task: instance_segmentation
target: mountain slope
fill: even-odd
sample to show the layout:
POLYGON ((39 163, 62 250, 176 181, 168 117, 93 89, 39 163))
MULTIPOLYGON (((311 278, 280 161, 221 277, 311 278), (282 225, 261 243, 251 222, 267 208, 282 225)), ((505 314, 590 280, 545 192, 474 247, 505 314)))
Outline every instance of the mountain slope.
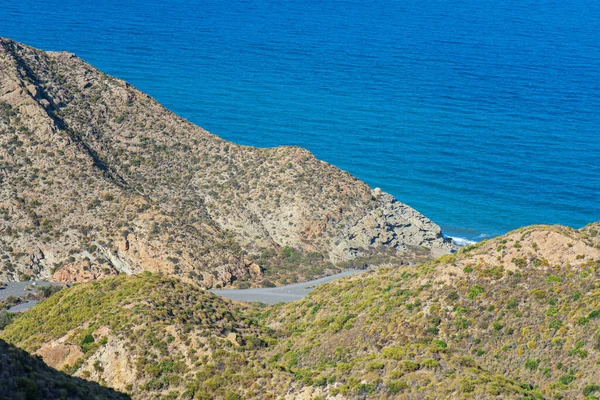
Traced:
MULTIPOLYGON (((146 273, 139 275, 108 278, 63 290, 17 318, 1 335, 4 339, 40 356, 52 366, 79 377, 105 383, 116 389, 130 393, 136 399, 157 399, 166 394, 176 398, 260 399, 286 396, 291 399, 305 396, 311 398, 333 392, 353 397, 374 392, 376 387, 371 381, 361 385, 362 378, 355 381, 356 387, 345 389, 343 376, 308 371, 305 365, 295 364, 304 357, 292 349, 292 343, 307 340, 305 335, 283 329, 271 329, 259 324, 256 317, 261 310, 221 299, 207 292, 173 278, 146 273), (283 348, 289 349, 283 356, 279 351, 283 348)), ((530 392, 511 380, 482 369, 474 369, 457 354, 438 349, 434 351, 461 377, 470 377, 476 382, 493 382, 499 393, 507 395, 526 395, 530 392)), ((401 362, 395 373, 405 379, 414 376, 421 379, 429 374, 440 375, 449 371, 442 368, 416 372, 401 362)), ((456 380, 455 375, 435 379, 440 394, 456 380)), ((386 382, 386 392, 405 391, 404 379, 386 382)), ((310 367, 318 372, 322 369, 320 360, 313 360, 310 367)), ((318 337, 318 341, 329 339, 324 335, 318 337)))
POLYGON ((156 398, 169 393, 175 398, 331 398, 342 399, 367 398, 457 399, 518 398, 583 398, 600 394, 597 365, 600 354, 600 247, 589 227, 578 231, 560 226, 531 226, 417 266, 384 267, 318 287, 302 301, 263 308, 225 300, 175 278, 148 273, 104 279, 63 290, 15 319, 0 336, 5 340, 43 357, 49 365, 127 392, 137 399, 156 398))
POLYGON ((296 368, 312 380, 325 376, 337 376, 344 385, 334 391, 357 395, 367 383, 375 393, 389 391, 389 384, 402 386, 400 393, 408 398, 478 398, 513 397, 499 391, 495 374, 516 379, 536 397, 555 398, 581 398, 600 393, 599 367, 600 349, 600 246, 589 233, 589 227, 580 231, 558 226, 533 226, 514 231, 501 237, 461 249, 457 254, 445 256, 416 268, 402 267, 382 269, 317 288, 303 301, 274 308, 265 313, 264 320, 270 327, 290 332, 302 332, 278 348, 282 361, 294 356, 296 368), (489 371, 493 376, 477 377, 459 372, 456 362, 471 371, 489 371))
POLYGON ((49 365, 80 377, 106 383, 118 390, 129 392, 139 399, 159 398, 161 394, 174 393, 198 398, 207 398, 239 395, 243 398, 260 398, 262 393, 271 392, 279 384, 288 386, 292 375, 269 369, 256 353, 272 340, 272 331, 258 325, 250 316, 248 307, 236 305, 199 288, 176 279, 146 272, 138 275, 124 275, 103 279, 61 291, 19 317, 1 333, 2 338, 42 357, 49 365), (259 380, 271 380, 269 384, 261 386, 254 384, 259 380), (226 386, 231 380, 235 384, 226 386))
POLYGON ((316 159, 306 150, 289 147, 262 149, 241 146, 227 142, 172 114, 149 97, 124 82, 104 74, 69 53, 44 52, 6 39, 0 39, 0 226, 2 233, 0 278, 8 280, 26 279, 31 276, 59 280, 87 280, 120 272, 158 271, 176 275, 209 287, 229 284, 236 280, 274 280, 278 282, 309 278, 337 268, 332 264, 359 258, 366 262, 373 257, 411 262, 424 248, 437 254, 450 250, 454 244, 443 239, 440 228, 418 212, 332 166, 316 159), (294 266, 282 271, 292 253, 294 266))

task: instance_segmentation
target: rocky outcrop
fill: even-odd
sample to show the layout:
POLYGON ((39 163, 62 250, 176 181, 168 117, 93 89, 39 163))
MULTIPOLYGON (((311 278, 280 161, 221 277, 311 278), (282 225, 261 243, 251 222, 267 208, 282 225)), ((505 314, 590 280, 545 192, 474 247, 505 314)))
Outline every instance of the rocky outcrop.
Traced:
POLYGON ((65 344, 59 341, 48 343, 41 347, 35 354, 38 355, 50 366, 59 370, 63 369, 66 366, 75 364, 80 359, 84 356, 84 355, 79 346, 72 344, 65 344))
POLYGON ((215 271, 203 273, 203 280, 208 287, 224 287, 232 284, 237 280, 260 280, 263 276, 263 269, 257 264, 250 261, 245 261, 241 264, 230 264, 217 267, 215 271))
POLYGON ((581 232, 593 243, 595 244, 597 248, 600 248, 600 222, 596 222, 587 225, 579 230, 581 232))
POLYGON ((78 260, 72 264, 67 265, 61 268, 54 273, 51 278, 52 281, 69 283, 70 282, 77 283, 86 282, 104 277, 117 275, 120 272, 114 268, 111 264, 101 264, 93 263, 88 260, 78 260))
POLYGON ((354 255, 359 254, 359 250, 375 246, 387 246, 396 248, 401 251, 407 251, 407 245, 418 245, 441 251, 453 249, 453 242, 444 239, 440 228, 428 218, 406 205, 399 202, 389 194, 375 190, 372 195, 377 198, 378 206, 369 212, 347 231, 345 240, 341 242, 336 249, 339 258, 347 259, 354 255))
MULTIPOLYGON (((6 39, 0 39, 0 232, 0 279, 19 280, 31 277, 65 279, 74 276, 73 265, 82 260, 126 274, 147 270, 173 274, 208 287, 239 279, 264 280, 273 274, 274 256, 288 246, 303 254, 318 254, 325 262, 336 263, 379 253, 381 249, 402 254, 411 246, 424 247, 435 253, 450 251, 454 244, 443 238, 439 227, 418 212, 377 189, 373 190, 347 173, 317 159, 308 151, 295 147, 264 149, 236 145, 221 139, 180 118, 128 84, 104 74, 69 53, 44 52, 6 39), (247 259, 260 266, 271 265, 259 274, 249 270, 247 259)), ((301 263, 283 274, 301 280, 309 266, 301 263)), ((80 275, 93 280, 94 273, 80 275)))

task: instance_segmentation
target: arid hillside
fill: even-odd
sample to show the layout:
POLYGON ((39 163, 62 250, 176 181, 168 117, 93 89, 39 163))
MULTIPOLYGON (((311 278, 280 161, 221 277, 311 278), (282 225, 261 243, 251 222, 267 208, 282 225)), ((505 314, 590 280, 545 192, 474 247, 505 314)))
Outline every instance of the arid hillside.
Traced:
POLYGON ((293 147, 263 149, 240 146, 223 140, 171 113, 147 95, 120 80, 107 76, 70 53, 45 52, 5 39, 0 39, 0 280, 24 280, 31 277, 64 281, 85 281, 104 276, 146 270, 170 274, 209 287, 243 281, 268 285, 324 275, 358 259, 362 264, 388 262, 406 263, 449 251, 454 245, 443 238, 439 227, 420 213, 377 189, 372 189, 347 173, 314 158, 308 151, 293 147))
POLYGON ((592 225, 580 230, 557 226, 534 226, 523 228, 420 265, 384 267, 318 287, 303 301, 267 307, 231 302, 172 277, 148 273, 109 278, 63 290, 16 318, 0 334, 3 340, 38 355, 51 366, 82 378, 94 380, 139 399, 247 399, 388 399, 597 399, 600 394, 599 368, 600 346, 600 235, 592 225))
MULTIPOLYGON (((263 362, 259 351, 275 340, 272 330, 258 324, 251 315, 251 308, 224 300, 206 291, 172 277, 145 272, 140 274, 105 278, 61 291, 19 317, 0 333, 0 337, 34 354, 39 355, 52 367, 82 378, 102 382, 118 390, 134 394, 139 399, 160 398, 161 394, 173 392, 192 399, 197 392, 202 399, 239 393, 253 394, 266 393, 279 385, 275 382, 257 390, 277 372, 263 362)), ((281 373, 281 385, 290 386, 291 375, 281 373)))
MULTIPOLYGON (((194 286, 182 283, 176 279, 148 273, 107 278, 63 290, 19 317, 0 333, 0 337, 40 357, 52 367, 79 378, 96 381, 131 395, 135 399, 193 399, 225 399, 312 398, 333 394, 341 398, 357 398, 376 393, 384 397, 406 391, 406 384, 399 380, 376 384, 371 381, 373 373, 364 373, 368 383, 362 384, 350 374, 353 364, 348 362, 338 365, 339 372, 327 371, 328 359, 308 361, 293 344, 327 343, 336 336, 336 321, 327 329, 311 335, 279 326, 272 328, 265 326, 265 316, 262 309, 224 300, 194 286)), ((442 348, 430 350, 440 354, 444 367, 418 370, 399 362, 393 375, 407 379, 427 375, 440 376, 429 389, 433 393, 449 393, 446 389, 454 384, 455 377, 445 378, 441 374, 451 367, 461 376, 471 376, 483 381, 492 379, 492 373, 484 370, 471 371, 471 366, 463 363, 460 354, 447 352, 442 348)), ((530 393, 512 379, 494 377, 499 393, 513 395, 530 393)), ((371 348, 366 359, 375 360, 379 351, 371 348)), ((356 349, 361 368, 364 354, 356 349)))
POLYGON ((402 398, 498 398, 597 399, 600 394, 600 257, 599 232, 591 226, 579 230, 558 226, 530 226, 491 240, 463 248, 459 252, 413 268, 405 267, 384 268, 318 288, 302 302, 275 307, 263 314, 268 327, 294 333, 291 339, 275 350, 284 366, 294 365, 297 375, 309 377, 312 381, 332 376, 342 385, 327 392, 355 398, 360 393, 372 393, 374 398, 397 389, 402 398), (528 395, 504 392, 505 376, 515 379, 528 395))

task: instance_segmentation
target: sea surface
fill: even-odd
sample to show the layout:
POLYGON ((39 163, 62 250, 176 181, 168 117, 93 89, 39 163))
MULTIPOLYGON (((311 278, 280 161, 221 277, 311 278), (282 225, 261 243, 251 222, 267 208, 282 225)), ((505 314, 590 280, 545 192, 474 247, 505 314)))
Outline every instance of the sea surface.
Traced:
POLYGON ((596 0, 527 1, 455 0, 384 0, 130 0, 74 1, 1 0, 0 5, 0 34, 45 50, 70 50, 106 73, 125 79, 175 112, 210 131, 234 142, 257 146, 296 145, 306 147, 317 156, 390 193, 437 222, 447 235, 475 241, 532 223, 563 224, 578 227, 600 219, 600 2, 596 0))

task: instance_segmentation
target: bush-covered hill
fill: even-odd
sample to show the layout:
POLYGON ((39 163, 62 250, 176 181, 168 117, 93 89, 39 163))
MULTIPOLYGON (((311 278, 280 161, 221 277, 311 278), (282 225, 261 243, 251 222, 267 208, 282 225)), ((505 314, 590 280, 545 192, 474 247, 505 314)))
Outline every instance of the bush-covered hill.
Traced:
MULTIPOLYGON (((512 380, 473 366, 460 355, 447 351, 443 342, 424 343, 423 350, 432 354, 432 360, 424 361, 423 368, 413 361, 398 358, 398 350, 391 355, 398 365, 394 368, 393 379, 381 387, 369 380, 370 372, 355 382, 346 373, 350 372, 350 362, 337 373, 326 373, 327 360, 313 360, 304 366, 303 355, 292 346, 307 340, 301 331, 266 327, 257 320, 263 309, 231 303, 173 278, 145 273, 140 275, 109 278, 63 290, 17 318, 1 335, 4 339, 40 356, 51 365, 75 376, 97 381, 128 393, 137 399, 182 398, 212 399, 273 398, 337 394, 355 397, 377 393, 385 396, 398 394, 406 390, 406 378, 414 375, 420 377, 442 371, 435 358, 446 360, 460 377, 472 377, 473 382, 493 382, 499 393, 526 395, 530 392, 512 380)), ((457 377, 449 374, 436 380, 436 393, 442 393, 457 377)), ((379 371, 380 366, 372 354, 366 371, 379 371)), ((330 331, 321 332, 318 341, 325 341, 337 329, 333 323, 330 331)))
POLYGON ((206 291, 184 283, 177 279, 149 273, 137 275, 113 277, 63 290, 20 316, 1 333, 4 339, 42 357, 52 366, 80 377, 94 380, 133 394, 140 399, 155 398, 170 393, 174 396, 209 398, 257 397, 277 382, 269 383, 273 378, 269 368, 262 362, 259 351, 272 342, 272 331, 257 324, 249 314, 250 308, 226 301, 206 291))
POLYGON ((600 247, 588 228, 580 231, 554 226, 534 226, 518 230, 496 239, 463 248, 457 254, 445 256, 416 268, 406 267, 382 269, 320 287, 299 303, 279 306, 265 312, 264 319, 271 327, 289 332, 291 338, 280 343, 275 351, 282 365, 295 368, 308 384, 333 378, 342 385, 328 391, 355 398, 368 391, 377 396, 396 391, 406 398, 510 398, 527 395, 556 399, 595 398, 600 395, 600 247), (506 383, 504 376, 514 378, 524 392, 520 395, 503 391, 516 386, 506 383))
POLYGON ((368 260, 387 255, 414 260, 413 249, 447 253, 453 244, 443 238, 439 227, 415 210, 315 157, 306 150, 292 147, 261 149, 229 143, 174 115, 149 97, 126 83, 106 75, 69 53, 44 52, 0 37, 0 240, 0 280, 25 280, 31 277, 67 281, 85 281, 104 276, 147 270, 169 274, 210 287, 244 280, 254 283, 312 278, 340 269, 334 265, 360 257, 368 260), (298 255, 288 269, 288 248, 298 255))
POLYGON ((544 398, 553 399, 594 398, 600 395, 600 249, 595 232, 555 226, 534 226, 518 230, 501 237, 464 248, 458 252, 415 267, 401 266, 382 268, 316 288, 305 300, 266 308, 227 301, 177 279, 149 273, 103 279, 61 291, 14 320, 1 335, 5 340, 42 356, 47 363, 69 373, 131 393, 136 398, 374 398, 544 398))

